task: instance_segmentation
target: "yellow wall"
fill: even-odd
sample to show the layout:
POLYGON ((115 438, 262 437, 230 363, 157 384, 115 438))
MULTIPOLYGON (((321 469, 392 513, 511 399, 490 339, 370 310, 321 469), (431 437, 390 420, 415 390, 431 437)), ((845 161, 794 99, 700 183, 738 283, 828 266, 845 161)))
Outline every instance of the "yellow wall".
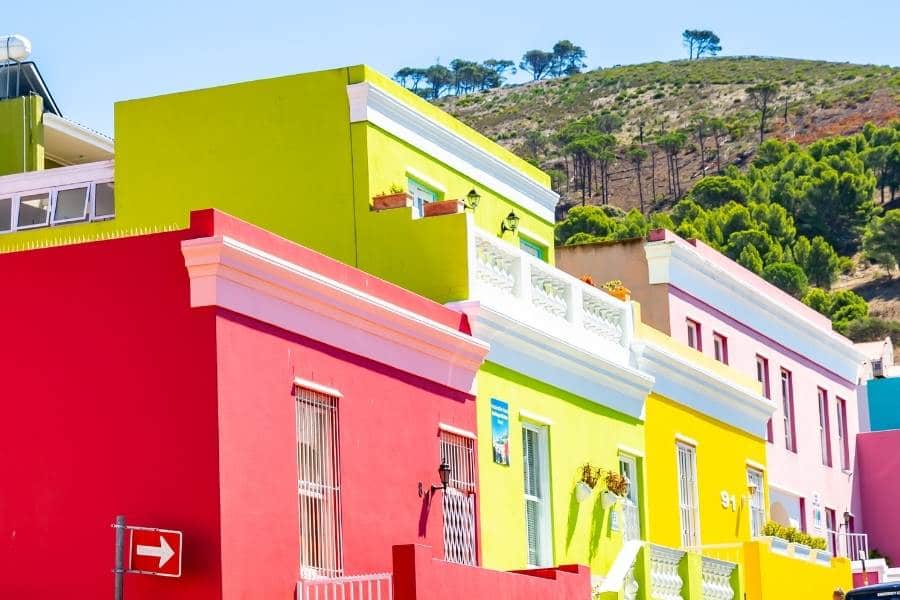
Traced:
POLYGON ((681 546, 681 527, 679 510, 676 444, 679 435, 696 441, 697 474, 700 522, 700 540, 702 544, 717 544, 750 539, 749 505, 746 500, 748 459, 759 465, 765 465, 765 443, 762 439, 727 425, 652 392, 646 404, 646 421, 647 491, 652 508, 649 520, 649 541, 676 548, 681 546), (721 494, 723 490, 736 499, 736 509, 722 507, 721 494))
POLYGON ((744 548, 745 582, 748 600, 769 600, 830 599, 834 590, 839 587, 845 590, 852 589, 852 579, 850 563, 847 559, 839 558, 833 559, 830 567, 772 552, 766 541, 745 543, 744 548))
MULTIPOLYGON (((598 574, 606 574, 621 546, 621 533, 610 530, 610 511, 603 509, 600 500, 600 483, 588 499, 579 504, 574 497, 575 484, 581 479, 581 466, 585 463, 618 471, 618 444, 641 450, 643 446, 643 432, 641 422, 586 400, 541 383, 492 363, 486 363, 478 375, 478 393, 479 471, 482 557, 484 567, 506 570, 526 568, 526 551, 522 440, 522 423, 530 419, 519 415, 522 410, 549 420, 550 489, 554 564, 587 564, 598 574), (509 403, 510 443, 510 466, 493 463, 490 406, 491 397, 509 403)), ((620 525, 625 522, 619 514, 620 525)))

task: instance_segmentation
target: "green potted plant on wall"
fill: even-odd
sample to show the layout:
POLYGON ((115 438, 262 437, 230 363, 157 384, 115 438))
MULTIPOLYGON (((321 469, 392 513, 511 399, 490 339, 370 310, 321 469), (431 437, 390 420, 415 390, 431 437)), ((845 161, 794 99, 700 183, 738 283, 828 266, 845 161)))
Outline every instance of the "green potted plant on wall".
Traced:
POLYGON ((606 489, 601 497, 603 508, 608 508, 612 506, 627 494, 628 486, 628 481, 624 476, 613 470, 607 470, 604 479, 606 485, 606 489))
POLYGON ((412 207, 412 197, 406 189, 396 184, 392 184, 387 192, 383 191, 377 194, 373 198, 373 210, 383 210, 395 208, 412 207))

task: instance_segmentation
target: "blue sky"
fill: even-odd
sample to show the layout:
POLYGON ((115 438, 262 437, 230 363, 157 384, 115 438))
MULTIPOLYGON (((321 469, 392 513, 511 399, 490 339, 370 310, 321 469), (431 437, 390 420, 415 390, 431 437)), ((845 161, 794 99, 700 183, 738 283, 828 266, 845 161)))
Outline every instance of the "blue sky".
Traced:
POLYGON ((53 0, 44 3, 6 2, 2 14, 3 33, 22 33, 32 40, 35 58, 64 115, 101 131, 112 134, 114 101, 245 80, 365 62, 389 74, 404 65, 426 66, 438 60, 445 64, 455 57, 472 59, 499 58, 518 59, 527 48, 548 48, 559 39, 568 38, 587 49, 589 67, 675 59, 684 56, 679 33, 686 28, 711 28, 721 36, 725 55, 755 54, 881 64, 900 65, 900 45, 897 34, 900 12, 899 0, 797 0, 713 1, 637 0, 611 3, 603 0, 558 2, 470 0, 448 2, 399 0, 289 1, 256 0, 237 3, 203 0, 168 0, 103 2, 91 0, 53 0))

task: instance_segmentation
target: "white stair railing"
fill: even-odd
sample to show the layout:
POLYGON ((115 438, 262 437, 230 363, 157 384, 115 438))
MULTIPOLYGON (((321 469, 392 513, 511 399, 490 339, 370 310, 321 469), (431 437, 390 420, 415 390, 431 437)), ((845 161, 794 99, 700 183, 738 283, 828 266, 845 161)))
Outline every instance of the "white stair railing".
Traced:
POLYGON ((701 563, 702 594, 703 600, 732 600, 734 597, 734 590, 731 584, 731 577, 733 572, 736 567, 735 563, 715 559, 703 556, 701 563))
POLYGON ((684 582, 679 574, 680 563, 686 552, 651 544, 647 546, 650 556, 650 584, 649 597, 653 600, 683 600, 682 591, 684 582))
POLYGON ((297 600, 393 600, 392 577, 390 573, 347 576, 305 580, 301 580, 297 587, 297 600))

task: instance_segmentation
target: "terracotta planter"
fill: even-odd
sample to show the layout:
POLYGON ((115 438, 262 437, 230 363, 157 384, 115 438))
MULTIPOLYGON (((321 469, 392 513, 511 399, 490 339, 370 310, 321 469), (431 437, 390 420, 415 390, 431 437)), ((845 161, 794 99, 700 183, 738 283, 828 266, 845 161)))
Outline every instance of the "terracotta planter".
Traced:
POLYGON ((630 290, 624 287, 611 290, 606 290, 609 294, 623 301, 628 301, 630 298, 630 290))
POLYGON ((412 207, 412 196, 405 192, 401 192, 401 193, 382 195, 373 197, 373 210, 377 211, 398 208, 412 207))
POLYGON ((439 201, 427 203, 424 206, 424 216, 428 217, 452 214, 457 214, 463 212, 465 207, 461 201, 457 200, 442 200, 444 201, 439 201))

